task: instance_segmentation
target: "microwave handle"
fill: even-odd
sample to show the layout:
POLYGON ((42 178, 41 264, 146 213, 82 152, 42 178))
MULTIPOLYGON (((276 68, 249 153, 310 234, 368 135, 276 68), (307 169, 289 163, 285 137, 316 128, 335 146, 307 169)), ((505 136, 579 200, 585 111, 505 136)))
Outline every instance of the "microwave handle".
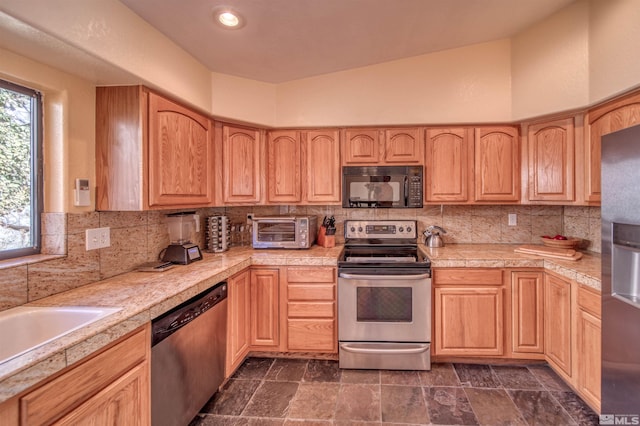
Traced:
POLYGON ((405 176, 404 179, 404 206, 408 206, 409 200, 409 180, 408 176, 405 176))

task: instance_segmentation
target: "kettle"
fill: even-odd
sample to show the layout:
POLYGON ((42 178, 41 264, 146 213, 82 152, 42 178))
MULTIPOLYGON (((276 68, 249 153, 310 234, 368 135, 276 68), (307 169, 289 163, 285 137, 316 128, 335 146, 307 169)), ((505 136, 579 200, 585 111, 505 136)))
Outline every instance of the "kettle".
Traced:
POLYGON ((424 242, 426 246, 431 248, 442 247, 444 246, 444 241, 440 234, 441 233, 446 234, 446 231, 442 228, 438 226, 429 226, 423 234, 425 237, 425 242, 424 242))

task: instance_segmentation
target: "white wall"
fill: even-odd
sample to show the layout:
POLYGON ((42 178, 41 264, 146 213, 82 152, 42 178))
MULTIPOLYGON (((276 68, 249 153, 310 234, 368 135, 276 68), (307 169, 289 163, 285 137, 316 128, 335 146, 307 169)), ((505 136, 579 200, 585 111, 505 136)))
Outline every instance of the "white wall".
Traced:
POLYGON ((436 123, 511 121, 511 92, 510 41, 506 39, 441 52, 284 83, 277 85, 277 113, 276 126, 280 127, 436 123))
POLYGON ((589 24, 589 42, 590 46, 589 67, 590 87, 589 99, 592 104, 640 85, 640 0, 591 0, 591 6, 589 24))
POLYGON ((588 0, 582 0, 570 5, 557 13, 512 38, 512 103, 512 119, 519 120, 560 111, 583 107, 589 103, 589 6, 588 0))
POLYGON ((212 97, 211 114, 217 117, 248 122, 269 127, 275 126, 276 108, 276 85, 213 72, 212 77, 212 97))
POLYGON ((139 78, 141 82, 166 92, 203 111, 208 111, 211 107, 211 71, 117 0, 2 0, 0 10, 66 43, 90 53, 108 64, 114 65, 139 78))

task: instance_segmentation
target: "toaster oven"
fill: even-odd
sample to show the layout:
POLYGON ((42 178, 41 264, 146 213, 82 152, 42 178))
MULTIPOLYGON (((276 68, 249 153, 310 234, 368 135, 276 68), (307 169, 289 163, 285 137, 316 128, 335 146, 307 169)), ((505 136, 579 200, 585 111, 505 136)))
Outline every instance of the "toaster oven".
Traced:
POLYGON ((252 242, 253 248, 270 248, 303 249, 310 248, 316 240, 317 230, 317 216, 263 216, 263 217, 253 217, 252 242))

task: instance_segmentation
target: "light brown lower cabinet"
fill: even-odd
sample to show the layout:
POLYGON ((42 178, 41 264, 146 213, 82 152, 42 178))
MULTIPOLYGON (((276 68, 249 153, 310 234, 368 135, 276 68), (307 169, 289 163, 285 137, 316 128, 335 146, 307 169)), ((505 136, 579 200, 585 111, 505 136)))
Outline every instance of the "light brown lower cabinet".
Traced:
POLYGON ((569 379, 572 377, 572 361, 571 357, 572 349, 572 323, 571 319, 572 305, 571 289, 572 285, 571 281, 566 280, 557 276, 546 273, 545 278, 544 297, 545 301, 544 306, 544 320, 545 352, 547 360, 569 379))
POLYGON ((251 342, 251 275, 248 269, 229 278, 227 282, 228 292, 227 350, 225 368, 225 376, 230 377, 248 355, 251 342))
POLYGON ((278 268, 252 268, 250 271, 250 292, 251 346, 263 350, 271 350, 275 351, 279 350, 280 339, 279 326, 279 272, 278 268))
POLYGON ((287 300, 286 317, 287 351, 319 352, 337 353, 336 312, 336 269, 332 267, 287 267, 285 271, 287 300))
POLYGON ((504 289, 501 269, 443 269, 434 271, 434 302, 435 355, 454 355, 471 357, 478 356, 502 356, 504 352, 504 289))
POLYGON ((576 336, 577 340, 576 349, 577 381, 576 387, 580 394, 596 411, 600 411, 601 391, 601 312, 600 295, 596 292, 583 286, 578 287, 577 329, 576 336))
POLYGON ((544 316, 543 311, 544 299, 543 295, 544 273, 537 271, 511 271, 511 309, 512 351, 515 356, 521 354, 525 357, 529 357, 533 354, 544 354, 544 316))
POLYGON ((0 406, 0 423, 4 425, 30 425, 55 424, 66 425, 127 424, 144 426, 150 424, 150 324, 148 324, 124 337, 111 346, 77 365, 72 366, 50 380, 5 403, 0 406))

